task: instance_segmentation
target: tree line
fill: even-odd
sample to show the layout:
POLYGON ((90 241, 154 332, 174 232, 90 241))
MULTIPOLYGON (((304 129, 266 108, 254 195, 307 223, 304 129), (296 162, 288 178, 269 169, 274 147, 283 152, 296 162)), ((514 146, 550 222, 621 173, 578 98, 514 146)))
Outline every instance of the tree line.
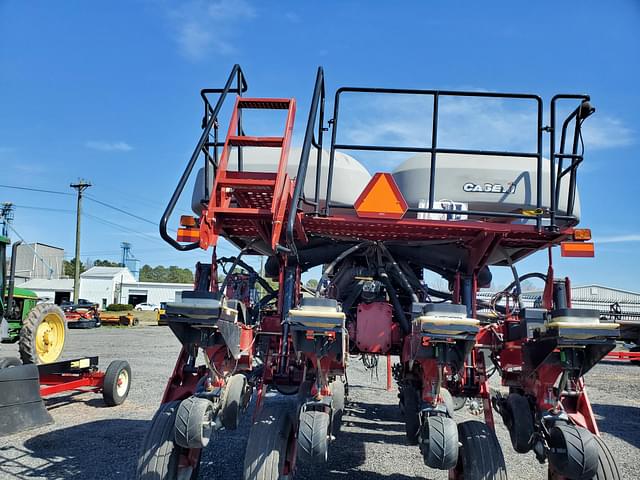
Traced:
MULTIPOLYGON (((139 281, 144 282, 171 283, 192 283, 194 279, 193 272, 189 269, 176 266, 165 266, 161 265, 153 266, 146 264, 139 270, 139 281)), ((94 266, 111 267, 122 267, 122 263, 106 260, 87 260, 84 262, 80 262, 80 274, 94 266)), ((64 275, 70 277, 74 277, 75 267, 75 258, 68 261, 64 260, 64 275)))

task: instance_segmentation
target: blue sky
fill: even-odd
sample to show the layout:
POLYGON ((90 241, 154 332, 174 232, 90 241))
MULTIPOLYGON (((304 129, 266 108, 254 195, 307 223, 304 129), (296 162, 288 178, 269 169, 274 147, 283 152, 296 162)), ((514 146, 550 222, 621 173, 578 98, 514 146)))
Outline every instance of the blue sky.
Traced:
MULTIPOLYGON (((323 2, 321 9, 308 2, 193 1, 27 2, 0 0, 0 184, 72 192, 67 185, 82 176, 94 183, 88 194, 149 220, 134 219, 87 200, 82 239, 82 257, 118 259, 120 241, 131 241, 135 255, 144 263, 190 266, 207 254, 177 252, 159 240, 155 225, 199 136, 201 111, 200 88, 221 86, 234 62, 242 64, 254 96, 294 96, 298 101, 297 141, 301 138, 317 65, 324 65, 330 92, 341 85, 488 90, 538 93, 547 99, 557 92, 589 93, 597 110, 585 132, 586 158, 580 177, 583 224, 593 229, 597 244, 596 258, 557 261, 558 273, 570 275, 577 284, 596 282, 640 291, 636 273, 639 269, 640 223, 636 205, 640 168, 637 153, 640 124, 640 4, 636 0, 540 2, 323 2)), ((60 245, 72 254, 74 241, 74 197, 0 188, 0 200, 17 204, 15 227, 27 240, 60 245)), ((374 126, 381 137, 392 136, 403 120, 396 116, 382 117, 374 126)), ((509 121, 492 124, 493 136, 519 142, 509 121)), ((522 270, 539 269, 543 258, 528 260, 522 270)))

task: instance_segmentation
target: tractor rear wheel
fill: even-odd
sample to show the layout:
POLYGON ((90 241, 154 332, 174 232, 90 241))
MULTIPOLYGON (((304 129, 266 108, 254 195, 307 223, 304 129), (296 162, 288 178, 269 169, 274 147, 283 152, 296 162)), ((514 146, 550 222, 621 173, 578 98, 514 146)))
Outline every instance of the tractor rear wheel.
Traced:
POLYGON ((67 330, 67 323, 63 311, 56 304, 44 303, 35 306, 24 319, 20 333, 19 346, 20 356, 24 364, 42 364, 55 362, 59 358, 63 351, 67 330))
POLYGON ((135 480, 194 480, 198 477, 199 461, 196 467, 186 466, 180 467, 180 455, 189 451, 178 446, 174 441, 174 429, 176 414, 180 402, 176 401, 161 405, 151 421, 151 425, 144 438, 139 456, 135 480))
POLYGON ((472 420, 463 422, 458 425, 458 434, 461 444, 456 472, 466 480, 507 480, 507 472, 504 457, 499 443, 494 431, 483 422, 472 420))

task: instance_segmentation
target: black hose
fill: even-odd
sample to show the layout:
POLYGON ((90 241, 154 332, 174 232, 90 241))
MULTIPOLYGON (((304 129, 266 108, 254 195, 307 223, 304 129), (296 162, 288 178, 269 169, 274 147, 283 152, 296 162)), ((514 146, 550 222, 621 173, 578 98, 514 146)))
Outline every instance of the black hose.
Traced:
POLYGON ((413 289, 409 283, 406 277, 389 251, 384 244, 381 242, 377 244, 381 250, 390 261, 390 266, 397 274, 398 279, 405 290, 409 293, 412 298, 413 303, 414 302, 418 304, 419 300, 413 289))
POLYGON ((341 253, 337 258, 333 260, 325 270, 316 288, 315 296, 319 298, 320 290, 322 285, 326 279, 332 272, 336 265, 345 258, 351 254, 364 247, 372 244, 374 242, 366 241, 355 245, 341 253))
MULTIPOLYGON (((256 275, 256 280, 265 290, 268 294, 273 294, 275 291, 267 281, 258 274, 253 267, 252 267, 238 257, 223 257, 217 260, 220 263, 232 263, 232 268, 229 273, 229 275, 232 273, 236 266, 240 266, 247 271, 256 275)), ((223 287, 227 283, 223 282, 223 287)), ((225 279, 226 282, 226 276, 225 279)))
POLYGON ((531 272, 518 277, 517 283, 516 280, 515 280, 508 285, 508 286, 503 290, 508 292, 509 291, 518 284, 530 278, 539 278, 543 280, 545 283, 547 280, 547 275, 544 274, 539 272, 531 272))
POLYGON ((396 291, 392 285, 390 280, 387 274, 382 270, 379 274, 380 281, 384 285, 386 289, 392 304, 402 331, 406 334, 409 334, 411 330, 411 326, 401 305, 398 298, 396 291))

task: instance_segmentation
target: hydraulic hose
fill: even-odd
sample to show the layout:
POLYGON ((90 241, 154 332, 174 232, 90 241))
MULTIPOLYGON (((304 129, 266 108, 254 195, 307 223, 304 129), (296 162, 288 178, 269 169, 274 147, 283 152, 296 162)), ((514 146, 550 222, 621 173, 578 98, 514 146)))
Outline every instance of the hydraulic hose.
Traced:
POLYGON ((384 254, 391 262, 386 265, 390 265, 392 269, 396 272, 398 279, 403 287, 411 296, 413 302, 418 303, 419 299, 418 298, 406 277, 404 273, 399 266, 389 251, 384 244, 381 242, 377 244, 384 254))
POLYGON ((337 258, 333 260, 325 270, 316 288, 315 294, 316 298, 320 296, 320 289, 324 282, 332 272, 336 265, 348 256, 362 248, 366 247, 374 243, 370 241, 366 241, 355 245, 341 253, 337 258))

